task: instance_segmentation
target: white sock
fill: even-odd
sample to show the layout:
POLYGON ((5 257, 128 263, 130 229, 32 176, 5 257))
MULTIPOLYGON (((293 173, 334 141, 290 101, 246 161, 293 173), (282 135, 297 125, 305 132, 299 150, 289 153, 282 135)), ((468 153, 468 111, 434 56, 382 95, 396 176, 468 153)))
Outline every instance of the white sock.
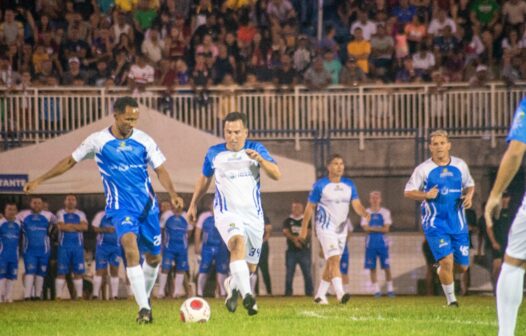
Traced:
POLYGON ((93 287, 92 296, 95 297, 100 297, 100 289, 102 281, 102 276, 98 275, 95 275, 93 279, 93 287))
POLYGON ((380 291, 380 287, 378 283, 379 282, 373 282, 375 283, 371 283, 371 288, 373 292, 373 294, 379 293, 380 291))
POLYGON ((324 281, 326 280, 321 279, 316 296, 316 298, 325 298, 328 290, 330 286, 330 282, 324 281))
POLYGON ((39 298, 41 298, 42 294, 44 281, 44 277, 40 276, 36 276, 35 279, 35 296, 39 298))
POLYGON ((350 293, 350 285, 348 282, 347 284, 343 284, 343 288, 345 293, 350 293))
POLYGON ((257 273, 250 273, 250 282, 252 294, 256 292, 256 285, 258 277, 257 273))
POLYGON ((175 279, 174 284, 175 282, 173 297, 180 296, 184 295, 185 292, 184 287, 184 273, 176 273, 175 279))
POLYGON ((341 277, 333 277, 331 281, 333 286, 336 293, 336 296, 338 300, 342 300, 341 299, 345 293, 344 292, 343 290, 342 279, 341 277))
POLYGON ((136 301, 140 309, 144 308, 151 309, 151 308, 148 302, 148 296, 146 291, 145 280, 143 270, 140 265, 132 267, 128 267, 126 270, 130 285, 136 301))
POLYGON ((220 295, 223 297, 226 296, 226 291, 224 286, 224 282, 227 277, 227 274, 219 273, 217 273, 217 280, 219 288, 220 295))
POLYGON ((206 273, 200 273, 198 274, 197 289, 197 296, 203 296, 204 288, 206 284, 208 276, 208 274, 206 273))
POLYGON ((83 296, 83 279, 81 278, 79 279, 75 279, 73 280, 76 293, 76 299, 84 297, 83 296))
POLYGON ((240 291, 243 298, 248 294, 252 294, 250 282, 250 273, 247 264, 245 260, 238 260, 230 263, 230 268, 233 279, 234 278, 236 286, 240 291))
POLYGON ((161 298, 165 296, 165 289, 167 281, 167 278, 168 274, 166 273, 161 272, 159 275, 159 285, 157 297, 161 298))
POLYGON ((61 278, 56 278, 55 283, 56 293, 56 297, 58 298, 62 298, 64 283, 65 285, 65 279, 61 278))
POLYGON ((393 281, 387 281, 386 283, 387 287, 387 291, 390 292, 394 292, 394 290, 393 281))
POLYGON ((5 289, 5 293, 4 300, 7 302, 11 302, 12 300, 12 291, 16 280, 7 280, 6 282, 5 289))
POLYGON ((6 283, 7 279, 3 278, 1 279, 0 280, 0 302, 2 302, 4 301, 7 294, 6 287, 6 283))
POLYGON ((446 285, 442 284, 442 287, 444 292, 446 296, 447 302, 449 304, 456 301, 455 291, 454 286, 454 282, 450 283, 452 284, 446 285))
POLYGON ((150 297, 151 292, 155 284, 159 268, 159 264, 155 267, 150 266, 146 261, 144 261, 142 266, 144 275, 146 290, 147 296, 150 297))
POLYGON ((30 298, 32 293, 34 280, 34 275, 25 275, 24 282, 24 298, 30 298))
POLYGON ((506 263, 503 263, 497 284, 497 307, 499 326, 499 336, 513 336, 515 332, 516 322, 518 311, 523 298, 523 284, 525 271, 524 268, 510 265, 506 263))
POLYGON ((118 296, 119 286, 119 282, 120 280, 118 276, 114 277, 111 277, 111 288, 112 298, 117 298, 118 296))

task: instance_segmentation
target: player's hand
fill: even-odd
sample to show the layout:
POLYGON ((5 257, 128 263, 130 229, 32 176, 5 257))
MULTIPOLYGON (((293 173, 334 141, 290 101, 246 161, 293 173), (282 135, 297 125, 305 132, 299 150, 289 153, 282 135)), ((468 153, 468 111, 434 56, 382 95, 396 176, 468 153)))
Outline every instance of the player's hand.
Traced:
POLYGON ((181 197, 176 194, 175 195, 171 195, 171 202, 174 208, 176 209, 180 209, 182 210, 184 206, 184 201, 181 197))
POLYGON ((468 209, 472 207, 472 202, 473 194, 471 193, 469 194, 464 195, 460 198, 463 200, 463 207, 466 209, 468 209))
POLYGON ((197 210, 195 205, 194 204, 190 204, 189 208, 187 212, 187 216, 188 220, 192 223, 195 223, 197 220, 197 210))
POLYGON ((370 213, 366 212, 365 211, 365 216, 362 216, 362 218, 364 218, 367 222, 368 224, 370 221, 371 217, 370 213))
POLYGON ((492 248, 496 251, 500 251, 501 249, 501 245, 497 242, 496 241, 491 243, 492 244, 492 248))
POLYGON ((197 263, 200 264, 201 264, 202 258, 203 257, 199 254, 197 254, 196 257, 197 263))
POLYGON ((425 198, 428 199, 435 199, 438 195, 439 191, 437 185, 434 186, 434 187, 427 192, 425 194, 425 198))
POLYGON ((245 151, 248 156, 252 159, 258 162, 259 163, 261 163, 263 160, 262 156, 256 151, 251 149, 246 149, 245 151))
POLYGON ((25 184, 23 191, 28 194, 34 192, 38 187, 40 183, 39 181, 35 180, 34 180, 25 184))
POLYGON ((493 217, 494 215, 498 215, 500 213, 500 209, 501 199, 502 195, 500 194, 495 196, 495 195, 490 194, 490 195, 487 201, 484 213, 484 215, 486 223, 486 227, 489 228, 493 227, 493 217))

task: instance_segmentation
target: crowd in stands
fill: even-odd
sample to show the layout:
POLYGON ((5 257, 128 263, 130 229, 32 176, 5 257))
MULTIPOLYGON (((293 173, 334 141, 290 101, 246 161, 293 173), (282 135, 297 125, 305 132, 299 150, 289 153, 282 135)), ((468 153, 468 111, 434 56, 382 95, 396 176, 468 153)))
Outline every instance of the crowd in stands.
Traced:
POLYGON ((522 0, 325 0, 323 10, 324 29, 321 40, 317 40, 318 1, 308 0, 43 0, 33 1, 7 0, 0 3, 0 83, 7 86, 126 86, 133 88, 156 85, 172 88, 185 85, 205 88, 212 85, 257 85, 264 83, 286 86, 302 83, 312 89, 321 89, 331 84, 356 85, 362 83, 401 83, 439 81, 468 81, 475 85, 491 80, 503 80, 510 83, 526 79, 526 2, 522 0))

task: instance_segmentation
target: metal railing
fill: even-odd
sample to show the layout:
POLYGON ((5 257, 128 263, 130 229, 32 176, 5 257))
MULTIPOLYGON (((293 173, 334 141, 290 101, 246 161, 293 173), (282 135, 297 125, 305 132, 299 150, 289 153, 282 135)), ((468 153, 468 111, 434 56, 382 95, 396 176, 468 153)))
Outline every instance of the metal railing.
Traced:
MULTIPOLYGON (((163 88, 154 87, 135 95, 141 104, 159 111, 177 120, 221 137, 221 120, 228 112, 236 110, 244 112, 248 115, 249 129, 254 130, 254 136, 259 139, 295 140, 310 139, 311 135, 303 130, 316 130, 319 136, 330 133, 332 139, 359 139, 362 148, 366 139, 397 138, 413 138, 416 130, 425 136, 429 129, 446 128, 456 137, 489 137, 495 146, 496 138, 505 134, 517 105, 526 92, 526 83, 520 83, 510 89, 500 82, 492 82, 483 87, 472 88, 466 83, 449 84, 438 87, 434 84, 386 85, 366 85, 351 87, 333 86, 326 90, 313 92, 300 85, 288 90, 271 86, 261 87, 212 87, 203 95, 197 94, 189 87, 182 87, 169 93, 163 88)), ((55 87, 36 87, 23 90, 0 89, 0 136, 2 141, 38 142, 87 125, 111 113, 114 100, 125 94, 132 94, 125 88, 55 87)))

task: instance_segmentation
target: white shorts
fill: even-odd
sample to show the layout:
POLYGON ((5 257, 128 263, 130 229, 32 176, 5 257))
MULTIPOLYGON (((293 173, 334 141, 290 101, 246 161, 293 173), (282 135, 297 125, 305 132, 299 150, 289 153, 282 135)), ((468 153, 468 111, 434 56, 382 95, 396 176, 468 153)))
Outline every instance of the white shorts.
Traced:
POLYGON ((325 261, 330 257, 338 255, 338 257, 342 255, 344 250, 347 238, 347 229, 342 233, 336 233, 332 231, 317 229, 317 236, 322 248, 325 261))
POLYGON ((258 264, 261 252, 262 242, 263 244, 264 226, 264 221, 257 218, 246 219, 239 215, 231 212, 224 212, 219 216, 215 216, 215 224, 224 242, 228 247, 228 242, 234 235, 241 235, 245 238, 247 254, 246 259, 247 262, 253 264, 258 264))
POLYGON ((515 218, 510 229, 508 239, 508 245, 506 249, 506 254, 514 258, 522 260, 526 260, 526 211, 523 204, 520 209, 515 218))

